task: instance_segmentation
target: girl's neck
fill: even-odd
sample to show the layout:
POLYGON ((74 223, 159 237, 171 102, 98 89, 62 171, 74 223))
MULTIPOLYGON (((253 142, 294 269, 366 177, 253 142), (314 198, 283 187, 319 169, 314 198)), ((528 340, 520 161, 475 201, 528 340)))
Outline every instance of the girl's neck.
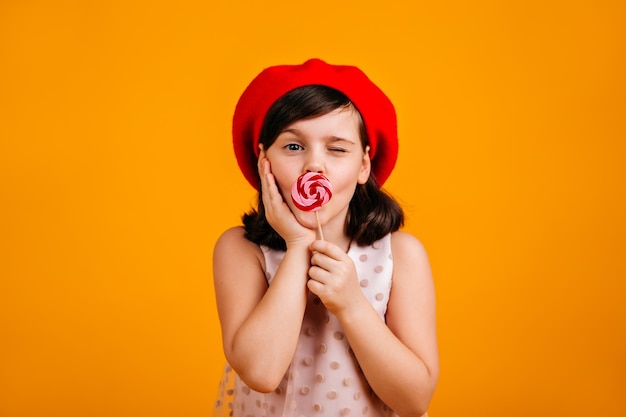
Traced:
MULTIPOLYGON (((352 240, 350 237, 345 234, 345 222, 340 224, 333 224, 332 220, 331 222, 322 226, 322 231, 324 236, 324 240, 333 243, 346 252, 348 251, 352 240)), ((317 238, 320 239, 319 232, 317 234, 317 238)))

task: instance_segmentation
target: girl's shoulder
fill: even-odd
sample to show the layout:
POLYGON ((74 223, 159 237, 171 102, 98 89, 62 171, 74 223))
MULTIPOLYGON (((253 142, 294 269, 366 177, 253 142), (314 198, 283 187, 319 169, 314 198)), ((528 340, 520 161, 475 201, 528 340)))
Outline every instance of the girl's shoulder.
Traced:
POLYGON ((221 258, 237 261, 238 260, 251 259, 256 258, 262 267, 264 263, 264 257, 261 248, 256 244, 245 237, 245 232, 244 228, 240 226, 236 226, 228 229, 222 233, 215 243, 214 252, 214 259, 221 258))
POLYGON ((405 265, 409 264, 418 265, 429 265, 428 256, 425 247, 417 237, 405 231, 396 231, 391 234, 391 249, 394 261, 394 265, 400 263, 405 265))
POLYGON ((411 252, 419 252, 425 254, 425 249, 423 245, 419 239, 410 233, 403 231, 399 230, 391 233, 391 239, 392 251, 397 252, 405 253, 406 251, 411 252))

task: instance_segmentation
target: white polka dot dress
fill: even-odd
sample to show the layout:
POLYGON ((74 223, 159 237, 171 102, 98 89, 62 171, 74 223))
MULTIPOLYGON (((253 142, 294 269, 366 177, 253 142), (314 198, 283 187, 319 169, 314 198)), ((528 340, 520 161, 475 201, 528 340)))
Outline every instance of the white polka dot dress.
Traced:
MULTIPOLYGON (((246 386, 231 370, 222 381, 222 398, 217 402, 216 415, 239 417, 348 417, 389 417, 395 415, 370 389, 335 316, 327 310, 319 299, 310 292, 297 347, 291 366, 277 389, 269 394, 259 393, 246 386)), ((348 254, 355 264, 363 293, 383 321, 391 289, 392 263, 390 234, 370 246, 362 247, 352 244, 349 249, 348 254)), ((266 264, 266 275, 270 285, 284 253, 262 247, 266 264)))

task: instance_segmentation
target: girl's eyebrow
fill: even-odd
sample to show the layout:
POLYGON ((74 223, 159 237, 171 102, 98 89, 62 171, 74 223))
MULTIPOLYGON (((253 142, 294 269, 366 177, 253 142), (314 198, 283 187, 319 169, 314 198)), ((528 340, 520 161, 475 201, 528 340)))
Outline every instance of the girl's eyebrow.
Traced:
MULTIPOLYGON (((328 137, 329 141, 333 143, 340 142, 344 142, 353 144, 356 143, 355 141, 350 139, 338 136, 333 135, 328 137)), ((302 132, 298 129, 294 128, 290 128, 282 131, 281 131, 279 135, 281 135, 285 133, 291 133, 297 135, 295 136, 300 136, 302 132)))
POLYGON ((339 142, 345 142, 351 144, 357 143, 353 140, 341 137, 336 136, 332 136, 328 139, 330 139, 330 142, 334 143, 339 142))
POLYGON ((278 134, 288 133, 292 133, 296 134, 296 135, 300 133, 299 129, 291 128, 289 129, 285 129, 279 132, 281 133, 278 134))

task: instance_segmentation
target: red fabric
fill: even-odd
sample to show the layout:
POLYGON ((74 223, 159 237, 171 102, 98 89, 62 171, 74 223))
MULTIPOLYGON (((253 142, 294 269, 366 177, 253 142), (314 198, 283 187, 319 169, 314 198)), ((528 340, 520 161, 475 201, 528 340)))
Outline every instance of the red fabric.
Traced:
POLYGON ((237 104, 233 119, 233 144, 239 167, 248 181, 254 188, 259 189, 260 183, 257 169, 258 147, 260 131, 267 112, 274 102, 284 94, 296 88, 308 85, 323 85, 339 90, 350 99, 362 116, 370 142, 370 156, 372 163, 372 174, 377 181, 381 185, 387 180, 396 162, 398 149, 397 126, 395 110, 390 100, 361 70, 353 66, 331 65, 319 59, 311 59, 300 65, 284 65, 267 68, 256 77, 244 91, 237 104))

